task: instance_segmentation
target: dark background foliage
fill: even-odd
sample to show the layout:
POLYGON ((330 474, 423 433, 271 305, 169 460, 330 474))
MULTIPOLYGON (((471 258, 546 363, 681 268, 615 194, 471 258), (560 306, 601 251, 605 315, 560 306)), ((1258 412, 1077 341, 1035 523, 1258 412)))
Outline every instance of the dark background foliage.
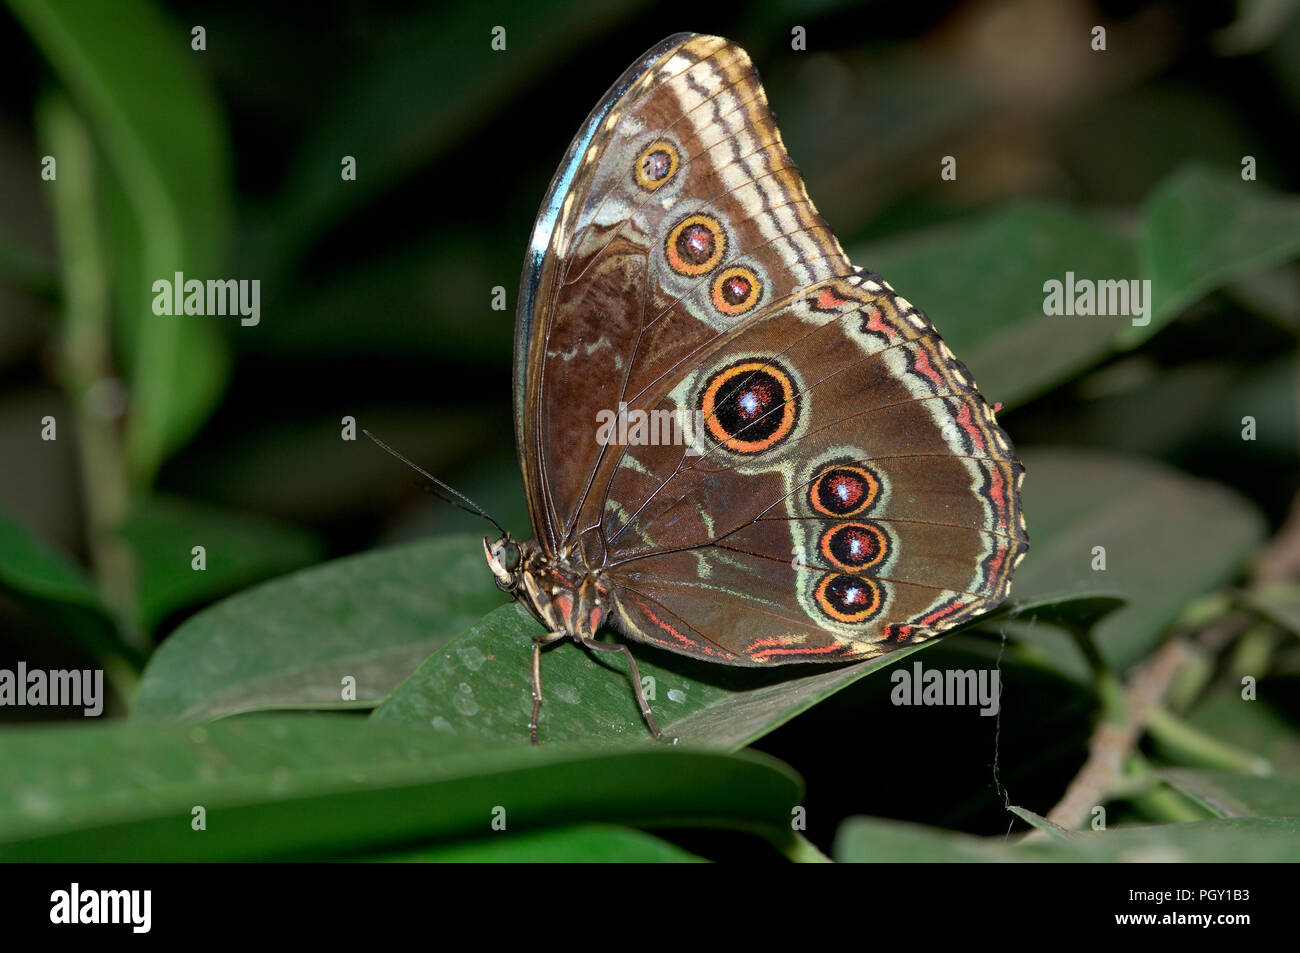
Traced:
MULTIPOLYGON (((783 760, 805 779, 810 841, 828 852, 839 829, 843 856, 889 856, 881 838, 840 828, 844 818, 865 814, 1000 838, 1012 822, 1007 802, 1046 814, 1084 763, 1109 692, 1165 641, 1229 620, 1235 630, 1174 693, 1169 724, 1148 733, 1128 767, 1250 773, 1260 757, 1293 785, 1300 774, 1296 737, 1296 544, 1286 522, 1297 487, 1296 339, 1300 329, 1300 207, 1292 141, 1300 107, 1300 19, 1284 4, 1089 2, 846 3, 768 0, 680 16, 640 2, 322 3, 306 8, 258 3, 76 4, 11 0, 0 24, 0 667, 105 666, 115 689, 108 716, 194 713, 161 697, 205 698, 206 713, 327 706, 278 682, 250 703, 218 705, 219 687, 196 688, 203 639, 229 632, 204 607, 256 583, 330 559, 484 527, 430 495, 419 480, 368 443, 340 441, 340 419, 349 415, 478 500, 514 533, 530 536, 513 446, 509 368, 519 266, 538 203, 574 131, 614 78, 644 49, 676 30, 722 33, 750 51, 810 193, 856 263, 878 271, 927 313, 975 375, 1029 464, 1027 508, 1034 545, 1017 598, 1117 591, 1129 604, 1107 621, 1076 627, 1109 664, 1091 672, 1063 633, 1004 619, 925 650, 927 667, 1003 667, 1003 717, 890 704, 887 675, 864 678, 790 721, 773 716, 753 746, 783 760), (141 290, 176 265, 194 275, 261 279, 261 324, 193 317, 164 342, 141 290), (1042 283, 1069 270, 1101 278, 1152 277, 1158 299, 1148 329, 1117 318, 1044 317, 1042 283), (1260 678, 1258 709, 1234 701, 1242 674, 1260 678), (59 156, 59 180, 62 198, 38 175, 43 154, 59 156), (1109 576, 1088 572, 1092 546, 1110 547, 1109 576), (110 50, 88 71, 75 54, 85 43, 110 50), (189 570, 194 542, 209 546, 209 571, 189 570), (357 181, 339 180, 341 156, 357 157, 357 181), (58 441, 39 440, 44 415, 59 420, 58 441), (1256 158, 1258 182, 1241 182, 1242 157, 1256 158), (507 27, 507 51, 488 48, 496 24, 507 27), (790 49, 793 26, 807 29, 807 52, 790 49), (206 28, 206 51, 189 49, 194 24, 206 28), (959 161, 955 182, 938 176, 946 155, 959 161), (507 312, 489 307, 494 286, 507 289, 507 312), (1107 50, 1089 48, 1096 24, 1107 27, 1107 50)), ((1278 795, 1281 807, 1228 812, 1168 777, 1110 793, 1110 824, 1300 814, 1297 788, 1278 795)), ((666 816, 671 840, 717 858, 766 852, 745 836, 685 832, 666 816)), ((428 591, 463 587, 446 573, 487 575, 471 558, 429 563, 428 591)), ((449 640, 494 604, 489 594, 438 616, 449 640)), ((388 710, 429 712, 424 668, 401 688, 420 697, 388 710)), ((68 718, 67 711, 9 708, 3 721, 68 718)), ((311 651, 312 630, 290 619, 289 649, 311 651)), ((30 831, 20 810, 0 832, 18 844, 30 831)), ((575 824, 589 817, 559 797, 556 818, 575 824)), ((247 651, 248 671, 269 677, 281 669, 247 651)), ((7 757, 28 750, 14 725, 7 757)), ((436 645, 403 661, 408 675, 436 645)))

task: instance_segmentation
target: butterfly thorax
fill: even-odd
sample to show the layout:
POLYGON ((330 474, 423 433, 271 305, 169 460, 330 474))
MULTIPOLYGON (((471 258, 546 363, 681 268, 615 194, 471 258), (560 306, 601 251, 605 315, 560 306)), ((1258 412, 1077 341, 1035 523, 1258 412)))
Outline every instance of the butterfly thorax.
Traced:
POLYGON ((536 540, 519 542, 507 535, 494 542, 484 538, 485 556, 500 589, 511 594, 550 632, 567 634, 577 641, 590 640, 608 616, 610 602, 608 588, 601 583, 599 571, 560 556, 548 555, 536 540))

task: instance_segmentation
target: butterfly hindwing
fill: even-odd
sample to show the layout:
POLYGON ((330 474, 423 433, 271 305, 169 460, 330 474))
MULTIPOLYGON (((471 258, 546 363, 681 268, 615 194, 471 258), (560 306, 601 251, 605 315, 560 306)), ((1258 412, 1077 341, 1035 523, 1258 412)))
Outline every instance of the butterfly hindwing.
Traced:
POLYGON ((874 276, 860 275, 816 285, 802 299, 767 313, 707 355, 664 401, 665 409, 696 411, 704 421, 693 447, 625 447, 609 490, 605 521, 609 578, 631 592, 624 618, 633 636, 662 644, 678 640, 653 618, 671 610, 702 639, 750 662, 870 657, 949 628, 1005 599, 1012 571, 1028 546, 1017 496, 1022 468, 965 370, 948 352, 925 318, 874 276), (662 607, 652 615, 640 606, 650 598, 662 607))

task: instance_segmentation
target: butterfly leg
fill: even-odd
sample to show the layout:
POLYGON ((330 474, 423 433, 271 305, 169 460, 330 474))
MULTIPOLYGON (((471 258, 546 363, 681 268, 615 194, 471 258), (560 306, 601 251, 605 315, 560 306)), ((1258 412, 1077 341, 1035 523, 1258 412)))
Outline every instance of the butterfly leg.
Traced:
POLYGON ((565 632, 559 631, 535 637, 533 641, 531 673, 531 692, 533 700, 532 715, 529 724, 530 739, 533 746, 539 746, 538 728, 542 698, 540 675, 540 659, 542 646, 555 641, 565 636, 565 632))
POLYGON ((611 645, 583 638, 582 643, 586 648, 604 651, 621 651, 626 658, 630 671, 636 699, 641 713, 648 727, 656 739, 676 744, 677 738, 666 738, 655 722, 644 694, 638 668, 634 658, 628 646, 624 644, 611 645))

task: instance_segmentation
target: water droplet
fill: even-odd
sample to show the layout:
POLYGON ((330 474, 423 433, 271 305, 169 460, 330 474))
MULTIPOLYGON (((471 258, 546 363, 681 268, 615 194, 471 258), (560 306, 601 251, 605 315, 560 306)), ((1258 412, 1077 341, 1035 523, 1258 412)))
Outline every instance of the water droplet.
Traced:
POLYGON ((480 707, 473 696, 473 691, 468 683, 461 682, 452 699, 454 706, 459 713, 467 717, 473 716, 480 711, 480 707))
POLYGON ((468 670, 476 672, 480 669, 486 660, 486 658, 482 651, 475 646, 469 646, 464 648, 460 652, 460 657, 462 662, 468 670))

